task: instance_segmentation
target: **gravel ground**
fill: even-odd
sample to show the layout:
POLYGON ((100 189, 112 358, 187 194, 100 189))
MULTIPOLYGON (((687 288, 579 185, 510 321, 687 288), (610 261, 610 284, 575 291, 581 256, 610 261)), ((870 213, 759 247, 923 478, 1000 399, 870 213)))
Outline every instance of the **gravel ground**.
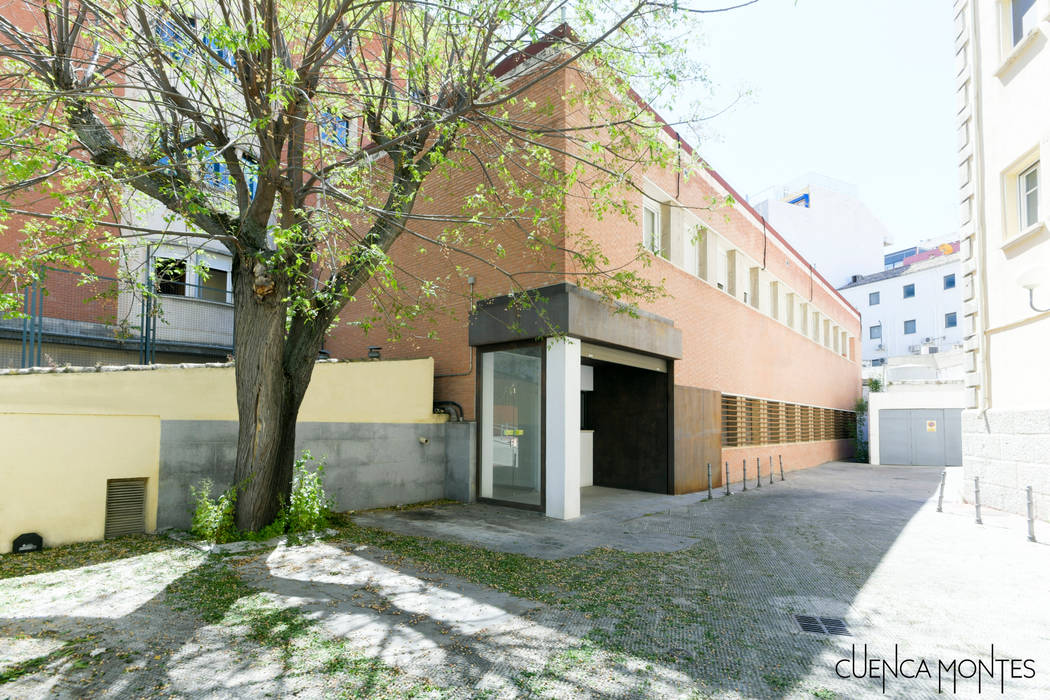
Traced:
MULTIPOLYGON (((1050 550, 1041 543, 1028 543, 1021 519, 985 510, 985 526, 973 525, 972 512, 956 498, 958 472, 951 470, 944 513, 936 513, 935 489, 942 469, 833 464, 789 475, 788 481, 720 499, 603 493, 586 517, 569 524, 487 506, 446 504, 342 518, 332 538, 308 544, 217 557, 160 537, 141 537, 0 558, 0 697, 670 697, 781 698, 932 697, 937 693, 938 662, 988 661, 992 643, 997 657, 1032 659, 1034 678, 1006 678, 1002 698, 1050 698, 1050 550), (867 644, 868 657, 915 658, 907 676, 925 659, 932 676, 879 678, 839 678, 836 663, 867 644), (830 636, 800 630, 794 614, 842 618, 852 636, 830 636)), ((958 678, 955 697, 977 697, 976 678, 958 678)), ((1000 694, 999 675, 984 679, 983 694, 1000 694)), ((951 672, 940 671, 943 689, 951 694, 951 672)))

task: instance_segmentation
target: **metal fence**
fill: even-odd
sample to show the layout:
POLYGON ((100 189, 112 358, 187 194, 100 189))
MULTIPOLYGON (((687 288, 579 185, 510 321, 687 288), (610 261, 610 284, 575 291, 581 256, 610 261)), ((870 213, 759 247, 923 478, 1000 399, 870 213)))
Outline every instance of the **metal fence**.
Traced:
POLYGON ((114 278, 58 269, 43 270, 40 282, 23 290, 23 317, 0 320, 0 368, 43 366, 89 366, 99 364, 143 364, 226 360, 233 352, 233 307, 231 293, 212 285, 192 284, 177 280, 148 278, 144 289, 114 278))

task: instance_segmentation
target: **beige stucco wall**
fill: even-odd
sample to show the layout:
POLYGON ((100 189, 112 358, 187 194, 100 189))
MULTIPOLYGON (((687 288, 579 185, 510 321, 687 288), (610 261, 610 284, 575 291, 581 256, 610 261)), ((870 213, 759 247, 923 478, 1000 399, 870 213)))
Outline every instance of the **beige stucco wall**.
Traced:
MULTIPOLYGON (((237 420, 233 367, 167 367, 140 371, 64 372, 0 375, 0 485, 0 553, 10 552, 13 538, 25 532, 38 532, 47 546, 100 539, 104 536, 107 479, 147 478, 146 526, 151 532, 156 526, 161 420, 237 420)), ((440 423, 448 417, 432 413, 433 359, 317 364, 299 416, 300 421, 352 423, 440 423)))
MULTIPOLYGON (((172 367, 138 371, 27 374, 0 376, 0 412, 71 413, 137 415, 157 415, 163 420, 237 420, 234 369, 230 367, 172 367)), ((417 360, 338 363, 321 363, 316 366, 298 420, 314 422, 431 423, 444 421, 447 417, 433 414, 433 359, 427 358, 417 360)))
POLYGON ((121 478, 146 478, 146 530, 155 530, 158 492, 160 420, 158 416, 104 415, 22 414, 0 413, 0 442, 5 448, 1 467, 3 493, 0 499, 0 553, 10 552, 13 539, 24 532, 38 532, 47 546, 102 539, 104 534, 107 480, 121 478))

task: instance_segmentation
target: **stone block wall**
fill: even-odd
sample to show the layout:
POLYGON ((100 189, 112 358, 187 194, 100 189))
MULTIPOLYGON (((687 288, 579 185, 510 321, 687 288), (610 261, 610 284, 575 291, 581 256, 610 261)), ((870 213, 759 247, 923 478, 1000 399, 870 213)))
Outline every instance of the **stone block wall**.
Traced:
POLYGON ((974 496, 974 477, 980 477, 981 505, 1020 514, 1026 514, 1026 486, 1032 486, 1036 518, 1050 521, 1050 410, 1010 410, 993 408, 983 413, 973 410, 963 411, 963 466, 964 474, 963 499, 972 504, 974 496))

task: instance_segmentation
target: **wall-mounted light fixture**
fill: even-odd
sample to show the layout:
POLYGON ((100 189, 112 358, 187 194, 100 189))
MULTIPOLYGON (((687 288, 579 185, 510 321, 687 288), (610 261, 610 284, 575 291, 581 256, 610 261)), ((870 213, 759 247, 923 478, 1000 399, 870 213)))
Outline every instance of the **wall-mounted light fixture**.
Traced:
POLYGON ((380 359, 381 353, 381 346, 368 346, 368 358, 371 359, 376 360, 380 359))
POLYGON ((1035 289, 1050 284, 1050 272, 1044 267, 1035 267, 1029 269, 1018 278, 1017 283, 1023 288, 1028 290, 1030 308, 1039 313, 1050 312, 1050 308, 1040 308, 1035 305, 1034 295, 1035 289))

